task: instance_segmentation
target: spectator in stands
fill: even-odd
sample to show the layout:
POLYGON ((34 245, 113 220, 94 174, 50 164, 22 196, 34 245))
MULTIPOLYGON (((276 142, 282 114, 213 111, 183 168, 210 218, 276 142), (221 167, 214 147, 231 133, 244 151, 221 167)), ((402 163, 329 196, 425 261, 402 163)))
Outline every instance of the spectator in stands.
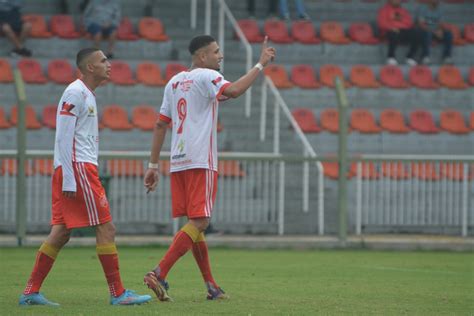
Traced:
POLYGON ((422 64, 430 64, 430 48, 433 37, 437 40, 443 42, 443 51, 442 55, 443 63, 451 63, 451 53, 453 38, 452 34, 449 30, 445 28, 442 22, 442 11, 439 6, 439 0, 428 0, 425 5, 419 6, 416 12, 416 22, 422 34, 422 64))
POLYGON ((91 0, 85 9, 84 14, 84 22, 87 32, 91 34, 94 42, 95 47, 99 48, 101 42, 104 38, 108 38, 108 43, 107 58, 112 59, 113 57, 117 29, 119 25, 121 17, 121 8, 118 0, 91 0))
POLYGON ((409 50, 406 58, 406 62, 408 65, 413 66, 417 64, 414 58, 420 42, 421 42, 419 31, 413 27, 413 22, 409 12, 401 6, 401 0, 388 0, 386 4, 379 10, 377 20, 379 29, 382 35, 385 35, 388 41, 388 53, 387 64, 394 65, 398 64, 395 58, 395 51, 397 46, 400 42, 409 44, 409 50))
POLYGON ((32 52, 24 46, 24 42, 31 30, 31 24, 27 22, 23 22, 21 12, 22 4, 22 0, 0 0, 0 25, 1 29, 0 34, 4 34, 13 44, 14 48, 11 52, 12 57, 23 56, 28 57, 32 55, 32 52))
MULTIPOLYGON (((303 0, 296 0, 294 1, 299 20, 300 19, 308 20, 310 19, 307 13, 306 12, 303 0)), ((279 6, 281 17, 286 20, 290 20, 290 15, 288 7, 288 1, 286 0, 280 0, 279 2, 279 6)))
MULTIPOLYGON (((267 17, 272 18, 276 17, 277 15, 277 10, 278 0, 268 0, 268 12, 267 17)), ((247 7, 248 13, 250 18, 254 18, 256 17, 255 4, 255 0, 247 0, 247 7)))

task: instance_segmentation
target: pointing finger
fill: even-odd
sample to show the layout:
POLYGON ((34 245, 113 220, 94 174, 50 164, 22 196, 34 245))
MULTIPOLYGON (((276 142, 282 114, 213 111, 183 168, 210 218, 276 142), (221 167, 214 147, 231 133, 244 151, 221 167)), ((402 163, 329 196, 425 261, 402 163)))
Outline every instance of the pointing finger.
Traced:
POLYGON ((268 36, 265 36, 263 43, 263 48, 266 49, 268 40, 268 36))

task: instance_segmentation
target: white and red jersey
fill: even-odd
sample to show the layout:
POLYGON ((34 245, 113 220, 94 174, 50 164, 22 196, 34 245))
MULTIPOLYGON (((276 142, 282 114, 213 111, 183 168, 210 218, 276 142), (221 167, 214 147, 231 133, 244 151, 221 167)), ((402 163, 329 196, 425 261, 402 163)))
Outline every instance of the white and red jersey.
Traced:
POLYGON ((54 154, 54 168, 61 166, 63 174, 63 191, 76 191, 76 184, 72 164, 74 162, 86 162, 98 165, 99 138, 98 131, 98 115, 95 96, 93 92, 88 88, 82 80, 77 79, 68 86, 64 92, 58 104, 56 119, 56 130, 54 154))
POLYGON ((166 85, 163 100, 160 111, 160 120, 167 122, 172 121, 171 157, 170 161, 171 167, 171 172, 175 172, 189 169, 202 168, 217 171, 217 127, 218 101, 226 99, 221 94, 230 83, 224 79, 223 75, 213 69, 198 68, 190 71, 183 71, 174 76, 166 85))

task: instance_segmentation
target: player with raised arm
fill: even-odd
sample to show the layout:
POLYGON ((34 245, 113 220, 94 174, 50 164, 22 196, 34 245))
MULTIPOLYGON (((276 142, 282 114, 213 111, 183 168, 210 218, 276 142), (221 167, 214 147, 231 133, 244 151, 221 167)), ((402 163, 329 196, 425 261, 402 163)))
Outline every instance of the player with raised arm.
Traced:
POLYGON ((50 234, 39 249, 34 267, 25 289, 19 300, 19 305, 60 305, 46 299, 39 291, 42 284, 51 269, 60 250, 69 241, 71 229, 83 227, 95 227, 96 235, 96 250, 108 284, 110 295, 110 305, 133 305, 145 303, 152 298, 148 295, 138 295, 123 287, 119 271, 119 262, 115 241, 115 227, 112 222, 108 201, 98 175, 98 153, 99 149, 98 114, 94 90, 110 76, 111 66, 103 52, 95 48, 86 48, 77 53, 76 63, 84 77, 69 84, 59 101, 56 118, 57 124, 54 152, 54 172, 52 182, 52 214, 50 234))
POLYGON ((169 123, 172 122, 171 154, 170 169, 171 173, 172 217, 186 216, 188 221, 175 236, 173 241, 165 255, 156 267, 145 275, 144 281, 149 288, 153 290, 160 301, 171 301, 168 291, 167 274, 180 257, 191 249, 202 274, 208 292, 207 299, 224 299, 228 297, 215 281, 211 273, 208 251, 204 233, 209 224, 217 190, 217 124, 218 102, 227 98, 235 98, 243 94, 254 82, 262 70, 275 56, 275 49, 267 46, 267 37, 263 42, 259 62, 250 70, 235 82, 228 82, 219 71, 223 56, 215 39, 207 35, 201 35, 192 39, 189 45, 189 51, 192 57, 191 69, 179 73, 172 78, 166 86, 158 120, 154 129, 150 161, 144 179, 144 186, 149 191, 153 191, 158 183, 158 167, 159 156, 169 123))

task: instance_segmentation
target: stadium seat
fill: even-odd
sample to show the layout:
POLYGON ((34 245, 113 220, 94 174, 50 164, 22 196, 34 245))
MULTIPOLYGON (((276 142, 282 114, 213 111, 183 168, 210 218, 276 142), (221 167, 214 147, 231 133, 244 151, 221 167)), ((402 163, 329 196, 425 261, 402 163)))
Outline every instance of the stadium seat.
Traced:
POLYGON ((382 85, 377 81, 373 72, 371 68, 365 65, 354 65, 351 69, 350 76, 350 80, 352 84, 359 88, 377 88, 382 85))
POLYGON ((278 89, 283 89, 292 88, 293 86, 288 77, 288 75, 285 69, 282 65, 271 64, 264 68, 264 74, 270 78, 278 89))
POLYGON ((17 65, 22 75, 23 79, 26 83, 41 84, 47 83, 48 79, 44 76, 42 68, 39 62, 33 59, 21 59, 17 65))
POLYGON ((170 39, 165 33, 165 31, 161 21, 159 19, 151 17, 145 17, 140 20, 138 27, 138 32, 141 37, 150 41, 166 41, 170 39))
POLYGON ((361 23, 353 23, 349 28, 349 37, 354 41, 361 44, 372 45, 380 43, 379 39, 374 36, 372 28, 369 24, 370 23, 363 22, 359 22, 361 23))
POLYGON ((439 175, 435 164, 430 162, 414 162, 411 164, 411 168, 412 176, 417 178, 418 179, 428 181, 435 181, 440 179, 439 175))
POLYGON ((132 113, 132 124, 136 127, 146 131, 153 130, 158 118, 158 115, 155 110, 152 106, 144 105, 140 105, 133 108, 132 113))
POLYGON ((292 43, 293 39, 289 36, 288 29, 286 23, 282 21, 272 19, 270 20, 266 20, 264 24, 264 34, 267 35, 269 40, 275 43, 285 44, 286 43, 292 43))
MULTIPOLYGON (((249 43, 258 43, 262 42, 264 38, 260 31, 259 27, 256 21, 252 19, 243 19, 238 21, 238 24, 245 36, 249 43)), ((238 38, 238 36, 236 32, 234 37, 238 38)))
POLYGON ((1 60, 0 58, 0 83, 12 83, 14 79, 13 76, 13 72, 10 64, 8 61, 8 60, 2 58, 1 60))
POLYGON ((327 64, 329 65, 324 65, 320 67, 319 72, 320 73, 319 77, 322 84, 329 87, 334 88, 335 86, 334 80, 336 76, 339 76, 345 87, 350 87, 350 83, 345 80, 344 75, 342 70, 339 66, 335 65, 327 64))
MULTIPOLYGON (((373 162, 362 162, 361 169, 362 167, 361 174, 361 178, 364 179, 373 180, 377 179, 381 176, 380 175, 377 171, 373 162)), ((357 164, 356 162, 352 162, 350 166, 350 173, 354 175, 355 176, 357 176, 357 164)))
POLYGON ((56 122, 57 106, 53 105, 48 105, 43 108, 42 115, 42 119, 43 125, 47 127, 52 129, 56 129, 56 122))
POLYGON ((337 110, 338 109, 324 109, 320 114, 320 119, 321 127, 326 130, 333 133, 338 133, 339 131, 339 114, 337 110))
POLYGON ((56 59, 50 61, 48 65, 48 77, 54 82, 60 84, 68 84, 75 80, 74 70, 67 60, 56 59))
POLYGON ((27 22, 31 23, 31 30, 29 35, 33 38, 48 38, 52 37, 52 33, 48 31, 47 23, 46 22, 44 16, 35 14, 26 14, 28 15, 23 15, 22 19, 27 22))
POLYGON ((321 85, 317 82, 314 70, 311 65, 293 65, 291 72, 291 81, 296 85, 301 88, 306 89, 310 89, 319 88, 321 85))
POLYGON ((129 121, 127 111, 119 105, 109 105, 104 108, 102 115, 102 122, 106 128, 109 128, 113 130, 129 130, 133 128, 129 121))
MULTIPOLYGON (((322 162, 323 167, 324 171, 323 171, 325 176, 329 178, 334 180, 338 180, 339 176, 339 163, 336 161, 324 161, 326 162, 322 162)), ((349 179, 353 177, 355 175, 351 168, 349 166, 347 173, 347 178, 349 179)))
POLYGON ((300 43, 305 44, 319 44, 321 41, 316 35, 315 29, 313 23, 309 21, 293 21, 292 24, 291 33, 293 38, 300 43))
POLYGON ((53 159, 35 159, 34 162, 34 172, 37 174, 45 176, 50 176, 53 174, 54 170, 54 163, 53 159))
MULTIPOLYGON (((440 166, 440 177, 455 181, 462 181, 465 179, 464 172, 464 167, 462 163, 453 163, 441 162, 439 168, 440 166)), ((469 174, 469 170, 468 171, 467 178, 472 181, 472 175, 469 174)))
POLYGON ((471 23, 464 26, 464 37, 466 41, 470 43, 474 43, 474 23, 471 23))
POLYGON ((400 89, 407 88, 410 86, 408 82, 404 79, 402 72, 397 66, 391 65, 384 65, 380 71, 380 80, 382 84, 390 88, 395 88, 400 89))
POLYGON ((471 112, 470 115, 470 126, 471 130, 474 130, 474 112, 471 112))
POLYGON ((412 129, 420 133, 427 134, 438 133, 439 129, 436 126, 431 113, 425 110, 416 110, 411 112, 409 118, 410 122, 409 124, 412 129))
POLYGON ((232 160, 219 160, 218 163, 218 175, 221 177, 243 177, 246 175, 244 170, 243 172, 238 161, 232 160))
POLYGON ((333 22, 329 21, 331 22, 322 22, 320 28, 320 35, 322 39, 323 40, 330 43, 335 44, 348 44, 351 42, 349 38, 347 38, 344 32, 343 26, 339 23, 337 22, 333 22))
POLYGON ((432 73, 430 68, 426 66, 422 65, 416 65, 418 66, 411 67, 409 73, 409 80, 412 85, 422 89, 435 89, 439 88, 439 85, 434 81, 432 73))
POLYGON ((464 134, 469 133, 470 129, 466 125, 463 115, 459 111, 453 110, 446 110, 441 112, 440 117, 440 128, 448 132, 455 134, 464 134))
POLYGON ((304 133, 316 133, 321 131, 320 127, 318 126, 316 118, 312 110, 307 108, 296 108, 292 110, 292 115, 304 133))
POLYGON ((147 62, 143 62, 138 65, 136 73, 137 79, 139 83, 149 86, 164 86, 166 83, 161 74, 161 70, 159 65, 153 63, 147 62))
POLYGON ((144 171, 143 161, 141 160, 114 159, 107 161, 107 170, 111 177, 140 177, 144 176, 144 171))
MULTIPOLYGON (((27 105, 25 109, 26 121, 26 128, 29 129, 40 129, 42 126, 40 122, 38 120, 34 109, 31 105, 27 105)), ((11 110, 11 114, 10 119, 11 124, 15 126, 17 125, 17 121, 18 111, 17 106, 13 106, 11 110)))
POLYGON ((453 44, 456 45, 464 45, 466 44, 466 40, 463 39, 462 36, 461 32, 458 26, 453 24, 448 23, 444 23, 444 26, 451 31, 453 38, 453 44))
MULTIPOLYGON (((2 169, 1 174, 13 176, 17 176, 17 168, 18 164, 16 159, 10 158, 12 159, 5 159, 0 162, 2 162, 1 171, 2 169)), ((26 176, 30 176, 34 175, 34 171, 30 163, 31 162, 27 160, 26 162, 25 160, 25 174, 26 176)))
POLYGON ((404 118, 401 112, 397 110, 391 109, 386 109, 381 112, 380 117, 380 124, 383 129, 392 133, 407 133, 411 130, 406 126, 404 118))
POLYGON ((439 68, 438 75, 438 82, 443 86, 452 89, 464 89, 469 86, 465 83, 460 71, 456 66, 448 65, 444 65, 439 68))
POLYGON ((132 22, 131 22, 129 18, 126 17, 122 19, 120 24, 117 30, 117 39, 122 40, 129 41, 133 41, 139 39, 139 36, 135 33, 132 22))
POLYGON ((4 109, 2 108, 4 107, 0 107, 0 129, 6 129, 11 127, 11 124, 7 121, 4 109))
POLYGON ((120 85, 132 85, 136 84, 136 82, 133 78, 133 74, 131 69, 129 65, 127 63, 119 61, 113 61, 111 64, 111 68, 110 81, 115 84, 120 85))
POLYGON ((189 68, 183 65, 184 64, 176 63, 170 63, 166 65, 165 72, 165 81, 167 82, 175 75, 183 71, 187 71, 188 69, 189 68))
POLYGON ((470 84, 470 85, 474 86, 474 67, 471 67, 469 72, 469 76, 468 80, 470 84))
POLYGON ((81 35, 77 30, 76 32, 76 27, 73 18, 69 15, 53 15, 50 21, 51 29, 52 33, 56 36, 67 39, 78 39, 81 35))
POLYGON ((378 133, 382 130, 376 123, 374 117, 372 113, 365 109, 356 109, 351 112, 350 119, 350 125, 353 129, 362 133, 370 134, 371 133, 378 133))
POLYGON ((401 162, 382 162, 382 173, 384 177, 387 177, 396 180, 403 180, 411 178, 411 176, 404 164, 401 162))

